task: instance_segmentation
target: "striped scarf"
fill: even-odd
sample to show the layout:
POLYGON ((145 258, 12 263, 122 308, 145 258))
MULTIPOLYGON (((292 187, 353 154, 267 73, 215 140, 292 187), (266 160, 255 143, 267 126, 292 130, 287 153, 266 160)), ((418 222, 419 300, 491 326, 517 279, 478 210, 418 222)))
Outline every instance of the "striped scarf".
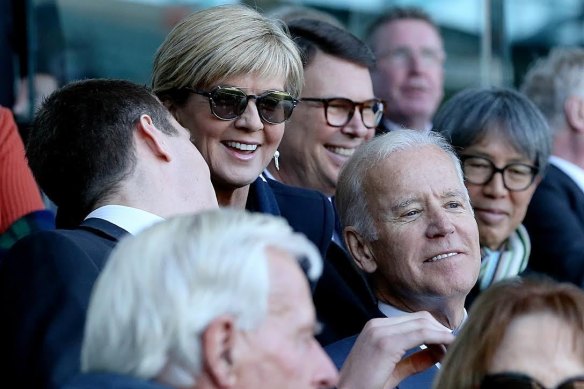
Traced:
POLYGON ((486 247, 481 247, 481 265, 479 277, 480 291, 484 290, 493 283, 508 278, 515 277, 526 268, 528 261, 531 248, 530 240, 527 231, 523 225, 520 225, 508 239, 501 251, 497 250, 492 250, 486 247))

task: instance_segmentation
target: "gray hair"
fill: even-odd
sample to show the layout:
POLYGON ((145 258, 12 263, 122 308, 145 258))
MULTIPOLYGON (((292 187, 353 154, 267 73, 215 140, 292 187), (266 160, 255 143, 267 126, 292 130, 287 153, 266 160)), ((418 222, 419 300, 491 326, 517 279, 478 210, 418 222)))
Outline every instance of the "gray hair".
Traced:
POLYGON ((538 60, 525 76, 521 89, 541 111, 553 128, 561 127, 565 124, 564 105, 567 98, 573 95, 583 96, 584 92, 584 48, 576 47, 572 48, 554 48, 548 56, 538 60))
POLYGON ((509 141, 512 146, 531 160, 539 167, 539 175, 543 174, 551 151, 551 133, 548 125, 544 117, 534 104, 524 95, 511 89, 505 88, 471 88, 459 92, 443 105, 434 118, 434 123, 435 130, 443 134, 459 152, 477 142, 488 133, 494 133, 509 141))
POLYGON ((212 320, 221 315, 233 315, 238 329, 249 330, 257 327, 267 314, 269 288, 267 248, 277 248, 288 252, 308 266, 308 278, 317 279, 322 270, 322 260, 316 247, 305 236, 294 232, 284 219, 274 216, 227 209, 221 209, 194 215, 176 217, 156 225, 133 237, 125 238, 117 245, 95 285, 89 306, 82 349, 82 372, 110 372, 129 375, 145 379, 159 378, 173 387, 193 386, 202 368, 202 348, 200 337, 212 320))
POLYGON ((297 48, 287 33, 284 24, 266 17, 249 7, 238 5, 228 5, 209 8, 193 13, 173 28, 155 55, 152 80, 153 89, 163 102, 169 100, 181 106, 189 95, 176 92, 186 87, 193 88, 208 88, 229 78, 250 74, 266 79, 281 78, 285 80, 285 90, 295 97, 299 96, 303 83, 303 71, 301 58, 297 48))
MULTIPOLYGON (((391 156, 394 152, 421 148, 425 146, 435 146, 444 151, 451 159, 454 165, 462 187, 464 187, 463 175, 459 159, 451 146, 444 137, 436 133, 424 133, 407 129, 390 132, 379 136, 360 146, 345 164, 340 173, 336 191, 335 203, 343 227, 351 226, 365 238, 371 241, 377 239, 377 232, 374 225, 374 219, 365 200, 364 184, 368 170, 391 156)), ((468 195, 465 189, 465 195, 468 201, 468 195)))

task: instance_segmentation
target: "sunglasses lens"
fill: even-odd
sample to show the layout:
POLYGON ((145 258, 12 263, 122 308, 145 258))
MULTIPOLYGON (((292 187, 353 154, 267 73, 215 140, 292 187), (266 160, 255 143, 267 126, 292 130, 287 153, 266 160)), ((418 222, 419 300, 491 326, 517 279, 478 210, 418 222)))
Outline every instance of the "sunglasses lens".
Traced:
POLYGON ((484 376, 479 389, 543 389, 542 386, 528 376, 520 374, 508 373, 501 373, 484 376))
POLYGON ((222 119, 229 120, 233 119, 241 115, 245 111, 247 104, 247 98, 244 92, 235 88, 221 88, 213 91, 211 96, 213 111, 215 115, 222 119))
POLYGON ((280 124, 287 120, 291 115, 296 105, 296 101, 290 94, 283 92, 277 92, 271 91, 257 98, 257 104, 259 113, 264 120, 272 124, 280 124))

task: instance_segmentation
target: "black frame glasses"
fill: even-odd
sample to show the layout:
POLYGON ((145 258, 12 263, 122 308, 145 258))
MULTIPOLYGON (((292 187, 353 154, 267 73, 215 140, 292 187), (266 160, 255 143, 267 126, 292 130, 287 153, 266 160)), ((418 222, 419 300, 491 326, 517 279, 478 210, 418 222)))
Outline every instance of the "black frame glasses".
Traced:
MULTIPOLYGON (((480 389, 551 389, 553 388, 547 388, 542 384, 532 377, 520 373, 504 372, 502 373, 488 374, 483 377, 480 385, 480 389)), ((554 388, 555 389, 584 389, 584 376, 575 376, 567 379, 554 388)))
POLYGON ((491 181, 496 173, 501 173, 503 180, 503 184, 506 189, 510 191, 522 191, 527 189, 534 182, 535 178, 539 171, 538 167, 532 165, 521 163, 510 163, 499 169, 490 159, 481 156, 467 155, 463 155, 460 157, 462 164, 462 169, 464 173, 465 179, 468 183, 479 185, 486 185, 491 181))
POLYGON ((243 114, 246 109, 250 99, 255 99, 258 112, 261 119, 265 122, 272 124, 280 124, 288 120, 299 101, 293 98, 289 93, 283 91, 273 90, 269 90, 259 95, 248 95, 240 88, 228 86, 218 86, 209 91, 206 91, 193 88, 183 88, 187 91, 207 97, 209 100, 211 113, 220 120, 234 120, 243 114))
POLYGON ((358 106, 363 124, 367 129, 376 128, 382 119, 385 103, 380 99, 372 99, 361 102, 355 102, 346 98, 336 97, 334 98, 301 98, 300 101, 305 102, 317 102, 323 104, 325 116, 327 124, 333 127, 344 127, 352 118, 356 108, 358 106))

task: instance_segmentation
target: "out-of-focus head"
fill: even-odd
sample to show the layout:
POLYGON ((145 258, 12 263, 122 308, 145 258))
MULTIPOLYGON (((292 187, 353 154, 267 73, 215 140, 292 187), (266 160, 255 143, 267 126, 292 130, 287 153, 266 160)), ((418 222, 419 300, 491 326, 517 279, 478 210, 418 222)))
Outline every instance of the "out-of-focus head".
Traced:
MULTIPOLYGON (((116 195, 125 182, 132 178, 139 167, 146 159, 141 152, 138 138, 163 139, 167 144, 157 151, 177 159, 177 165, 182 163, 194 181, 210 182, 208 169, 197 150, 190 144, 188 134, 172 117, 151 91, 144 87, 122 80, 93 79, 70 83, 52 94, 43 102, 34 119, 26 147, 29 164, 41 188, 59 208, 57 219, 60 226, 65 227, 77 226, 92 209, 116 195)), ((213 190, 209 183, 208 192, 215 203, 213 190)), ((145 181, 143 190, 147 192, 145 181)))
POLYGON ((178 388, 323 388, 335 385, 337 375, 333 365, 314 338, 315 318, 309 287, 298 261, 313 280, 319 276, 322 266, 318 250, 302 235, 293 232, 284 220, 271 216, 224 209, 191 216, 181 216, 159 224, 134 237, 122 240, 112 254, 94 289, 88 313, 82 351, 82 371, 87 372, 104 372, 117 373, 160 382, 178 388))
POLYGON ((371 274, 377 296, 382 300, 396 306, 407 304, 409 309, 423 310, 423 305, 440 298, 454 299, 462 303, 478 277, 480 258, 477 226, 474 219, 458 158, 444 138, 436 133, 426 134, 411 130, 397 130, 375 138, 358 149, 341 171, 337 188, 336 204, 344 229, 344 237, 350 251, 360 268, 371 274))
POLYGON ((268 18, 245 6, 230 5, 209 8, 194 13, 185 19, 172 30, 156 53, 153 71, 153 89, 182 125, 190 130, 195 144, 209 165, 215 187, 236 188, 248 185, 255 180, 273 156, 284 132, 284 121, 288 119, 294 108, 303 83, 303 68, 298 50, 281 23, 268 18))
POLYGON ((279 148, 280 154, 280 171, 276 170, 273 164, 270 169, 278 178, 289 184, 318 190, 330 196, 334 194, 339 172, 342 166, 358 146, 373 137, 375 128, 381 117, 383 110, 383 103, 374 97, 369 69, 374 65, 374 58, 368 47, 356 37, 346 30, 322 21, 309 19, 299 19, 289 22, 288 28, 302 54, 305 68, 305 83, 302 93, 302 98, 293 115, 286 125, 286 130, 279 148))
POLYGON ((284 5, 271 10, 268 14, 271 18, 282 21, 287 24, 298 19, 307 19, 323 21, 340 28, 345 28, 341 21, 331 14, 317 9, 304 6, 290 5, 284 5))
POLYGON ((441 389, 543 387, 554 388, 564 381, 579 375, 580 386, 584 383, 584 292, 574 285, 546 280, 513 279, 495 284, 480 295, 473 304, 467 321, 458 336, 454 344, 450 346, 435 388, 441 389), (540 386, 518 383, 529 378, 540 383, 540 386))
POLYGON ((377 63, 372 75, 375 94, 386 101, 385 117, 400 126, 421 130, 428 126, 443 97, 444 63, 446 55, 439 29, 429 15, 421 9, 413 7, 395 7, 379 17, 368 29, 366 41, 372 49, 377 59, 377 63))
POLYGON ((577 48, 556 48, 551 51, 548 56, 538 60, 525 76, 521 89, 542 112, 555 132, 567 126, 567 114, 571 104, 584 104, 584 48, 577 48))
POLYGON ((525 215, 528 205, 545 169, 551 150, 551 133, 545 119, 535 105, 522 94, 506 88, 466 89, 451 98, 436 114, 434 122, 435 128, 450 140, 462 159, 467 185, 479 228, 481 244, 494 250, 498 249, 520 225, 525 215), (494 169, 505 169, 502 173, 494 169))

